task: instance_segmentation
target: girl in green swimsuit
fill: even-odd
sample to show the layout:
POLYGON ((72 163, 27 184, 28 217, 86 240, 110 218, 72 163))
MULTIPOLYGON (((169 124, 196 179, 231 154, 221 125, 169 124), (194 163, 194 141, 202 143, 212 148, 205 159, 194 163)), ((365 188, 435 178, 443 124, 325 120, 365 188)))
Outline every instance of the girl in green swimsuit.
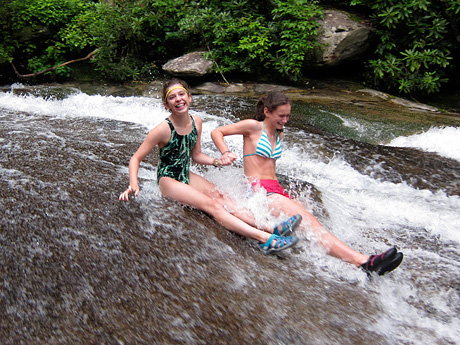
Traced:
POLYGON ((128 201, 130 194, 138 195, 140 191, 138 180, 138 172, 140 163, 152 150, 157 145, 160 149, 160 160, 157 175, 159 187, 162 195, 186 205, 199 209, 213 216, 218 222, 229 230, 246 237, 259 241, 263 250, 268 253, 283 250, 296 244, 299 239, 295 236, 288 236, 300 222, 300 216, 296 215, 275 227, 262 230, 256 228, 254 216, 245 210, 239 209, 229 196, 222 195, 211 182, 196 174, 189 171, 190 159, 199 164, 216 166, 223 165, 222 159, 214 159, 201 152, 201 144, 202 121, 199 117, 189 114, 189 109, 192 99, 186 83, 181 80, 175 79, 165 84, 162 95, 164 106, 172 113, 169 117, 150 131, 142 144, 130 160, 129 167, 130 185, 121 195, 118 199, 128 201), (228 208, 236 211, 232 213, 228 212, 228 208))

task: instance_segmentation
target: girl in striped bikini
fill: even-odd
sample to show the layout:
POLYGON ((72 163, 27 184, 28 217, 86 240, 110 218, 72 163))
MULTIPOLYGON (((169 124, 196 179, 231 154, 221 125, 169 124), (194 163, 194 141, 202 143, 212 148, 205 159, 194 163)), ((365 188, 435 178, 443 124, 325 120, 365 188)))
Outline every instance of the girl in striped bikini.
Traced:
POLYGON ((329 232, 325 228, 303 205, 289 196, 278 182, 276 174, 276 160, 281 157, 282 150, 281 145, 281 140, 283 136, 283 129, 289 119, 291 108, 291 102, 287 96, 279 92, 275 92, 261 98, 257 101, 255 118, 220 127, 212 131, 211 135, 216 147, 223 153, 221 161, 224 166, 232 163, 238 158, 236 154, 230 151, 224 140, 225 136, 238 134, 243 135, 243 151, 244 173, 251 183, 253 188, 262 188, 266 190, 271 211, 276 214, 280 212, 289 215, 300 214, 307 225, 305 229, 312 230, 328 254, 362 268, 369 274, 373 272, 382 275, 397 268, 403 259, 403 254, 392 248, 379 255, 365 255, 350 248, 329 232))
POLYGON ((294 216, 274 227, 267 227, 262 230, 255 228, 255 216, 237 207, 229 196, 222 195, 211 182, 189 170, 191 159, 198 164, 215 166, 228 164, 219 159, 214 159, 201 152, 202 119, 194 115, 189 115, 189 109, 192 99, 188 85, 182 80, 174 79, 164 85, 162 97, 164 105, 172 114, 149 132, 146 138, 137 151, 132 157, 129 164, 129 187, 120 195, 119 200, 128 201, 130 194, 138 195, 140 191, 138 180, 138 174, 140 163, 157 145, 160 150, 160 158, 157 173, 157 178, 160 190, 163 196, 204 211, 214 217, 221 225, 238 234, 259 241, 263 250, 268 253, 284 250, 296 244, 299 238, 293 236, 289 236, 300 221, 300 216, 294 216), (231 209, 236 211, 232 213, 226 210, 231 209))

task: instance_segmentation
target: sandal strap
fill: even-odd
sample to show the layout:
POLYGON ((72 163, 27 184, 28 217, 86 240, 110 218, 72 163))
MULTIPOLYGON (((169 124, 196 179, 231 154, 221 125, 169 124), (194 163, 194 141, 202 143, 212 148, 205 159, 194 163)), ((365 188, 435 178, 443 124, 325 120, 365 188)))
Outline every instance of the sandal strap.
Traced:
POLYGON ((261 248, 264 250, 265 254, 282 251, 295 245, 299 240, 296 236, 285 236, 271 235, 267 241, 266 243, 260 243, 261 248))
POLYGON ((275 243, 272 247, 272 248, 277 249, 284 247, 285 243, 284 239, 279 237, 280 238, 277 238, 275 243))
POLYGON ((293 238, 291 237, 287 237, 275 235, 271 235, 267 241, 266 243, 262 244, 261 245, 262 248, 266 250, 273 249, 279 249, 289 245, 292 241, 293 243, 293 238), (272 244, 274 240, 275 242, 276 243, 272 244))
POLYGON ((289 231, 289 236, 291 234, 302 218, 301 215, 297 214, 274 227, 274 234, 281 236, 285 236, 289 231), (281 224, 282 228, 282 233, 280 233, 278 229, 281 224))
POLYGON ((262 248, 263 249, 267 250, 271 248, 272 248, 271 244, 276 238, 277 240, 279 239, 279 235, 274 234, 270 236, 266 243, 261 243, 260 245, 262 248))

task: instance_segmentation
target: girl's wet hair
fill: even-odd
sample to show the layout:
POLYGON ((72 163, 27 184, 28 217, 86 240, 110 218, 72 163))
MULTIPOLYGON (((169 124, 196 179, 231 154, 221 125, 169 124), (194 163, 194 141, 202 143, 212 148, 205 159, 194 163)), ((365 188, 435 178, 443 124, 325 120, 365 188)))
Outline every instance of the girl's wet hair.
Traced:
POLYGON ((163 84, 162 96, 162 100, 164 104, 166 101, 166 96, 169 88, 174 85, 177 84, 179 84, 183 86, 186 90, 188 94, 190 94, 188 85, 185 81, 180 79, 175 78, 168 81, 163 84))
POLYGON ((282 105, 291 104, 290 99, 286 95, 281 92, 276 91, 268 94, 268 95, 261 97, 258 101, 256 105, 256 109, 254 118, 258 121, 264 121, 265 117, 264 108, 267 108, 269 112, 275 111, 277 107, 282 105))

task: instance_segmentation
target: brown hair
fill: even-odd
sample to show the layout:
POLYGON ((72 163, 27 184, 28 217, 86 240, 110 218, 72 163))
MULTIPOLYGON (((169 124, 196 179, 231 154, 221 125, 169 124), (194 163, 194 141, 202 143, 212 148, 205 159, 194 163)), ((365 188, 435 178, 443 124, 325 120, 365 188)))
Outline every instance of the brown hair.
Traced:
POLYGON ((264 110, 266 108, 271 112, 275 110, 279 106, 287 104, 291 104, 290 99, 286 95, 281 92, 276 91, 268 94, 268 95, 261 97, 258 101, 256 105, 256 109, 254 118, 258 121, 264 121, 265 117, 264 110))
POLYGON ((162 96, 162 100, 164 104, 166 101, 166 95, 168 90, 172 85, 179 84, 183 86, 186 90, 189 95, 190 93, 188 84, 184 81, 183 80, 174 78, 168 81, 163 84, 162 96))

